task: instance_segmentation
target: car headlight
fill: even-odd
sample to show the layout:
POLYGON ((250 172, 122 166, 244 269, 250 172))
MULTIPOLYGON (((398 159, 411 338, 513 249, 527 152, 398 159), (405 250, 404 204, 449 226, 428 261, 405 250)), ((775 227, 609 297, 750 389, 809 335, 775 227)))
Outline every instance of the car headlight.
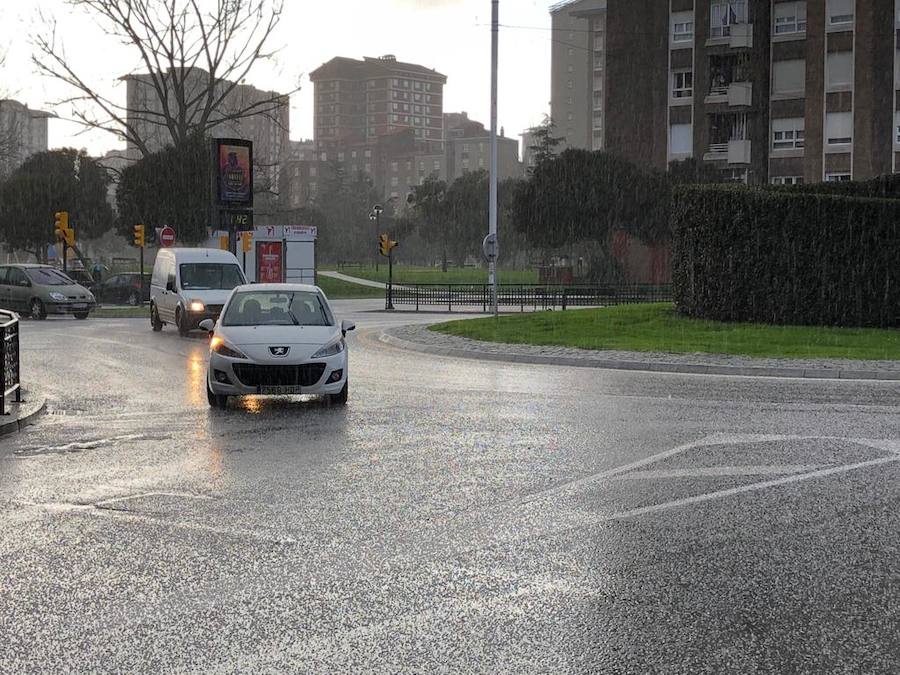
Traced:
POLYGON ((333 356, 342 352, 345 348, 345 343, 344 339, 341 339, 329 345, 324 347, 313 354, 311 358, 315 359, 318 358, 323 358, 333 356))
POLYGON ((65 295, 57 292, 50 292, 49 297, 53 300, 59 302, 63 302, 67 299, 65 295))
POLYGON ((202 301, 196 300, 191 300, 189 306, 190 312, 201 312, 205 311, 205 305, 202 301))
POLYGON ((211 338, 210 345, 210 349, 218 354, 229 358, 242 359, 248 359, 244 354, 234 347, 229 345, 220 337, 216 335, 211 338))

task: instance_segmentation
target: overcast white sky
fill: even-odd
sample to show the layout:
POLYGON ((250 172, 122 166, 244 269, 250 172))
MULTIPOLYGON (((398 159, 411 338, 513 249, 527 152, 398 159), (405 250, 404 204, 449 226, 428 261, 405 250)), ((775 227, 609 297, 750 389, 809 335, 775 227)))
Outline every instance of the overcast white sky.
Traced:
MULTIPOLYGON (((292 98, 291 138, 312 138, 312 87, 306 74, 336 55, 358 58, 393 53, 400 60, 416 62, 448 75, 444 111, 464 111, 488 125, 490 100, 490 0, 286 0, 285 15, 272 44, 284 45, 275 62, 261 63, 247 81, 261 88, 288 91, 299 82, 303 90, 292 98)), ((0 89, 31 106, 54 111, 62 118, 70 117, 68 107, 52 105, 68 93, 62 85, 37 74, 30 60, 32 49, 29 36, 42 28, 39 12, 58 19, 58 35, 70 57, 87 80, 116 93, 124 103, 125 88, 116 81, 133 65, 132 50, 110 37, 81 10, 72 10, 64 0, 0 0, 0 48, 7 51, 7 63, 0 73, 0 89)), ((549 0, 500 0, 501 23, 518 27, 501 29, 499 120, 509 136, 515 136, 528 126, 539 123, 549 107, 550 47, 549 0)), ((102 132, 80 133, 81 126, 60 119, 50 122, 50 147, 74 146, 98 154, 121 145, 113 136, 102 132)))

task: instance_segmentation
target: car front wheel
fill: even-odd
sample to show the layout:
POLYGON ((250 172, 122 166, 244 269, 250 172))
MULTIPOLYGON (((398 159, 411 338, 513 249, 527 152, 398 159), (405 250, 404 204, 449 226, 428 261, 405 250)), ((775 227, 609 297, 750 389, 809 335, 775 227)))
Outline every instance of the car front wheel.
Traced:
POLYGON ((216 395, 211 389, 207 381, 206 387, 207 397, 210 407, 221 409, 223 410, 227 408, 228 395, 216 395))
POLYGON ((89 312, 77 312, 73 313, 76 319, 80 320, 84 320, 88 318, 89 314, 89 312))
POLYGON ((345 405, 348 400, 348 391, 349 381, 346 381, 341 391, 337 394, 333 394, 329 395, 329 402, 332 404, 341 405, 345 405))
POLYGON ((45 319, 47 315, 44 305, 40 299, 36 298, 31 301, 30 306, 30 314, 31 318, 37 320, 41 320, 45 319))

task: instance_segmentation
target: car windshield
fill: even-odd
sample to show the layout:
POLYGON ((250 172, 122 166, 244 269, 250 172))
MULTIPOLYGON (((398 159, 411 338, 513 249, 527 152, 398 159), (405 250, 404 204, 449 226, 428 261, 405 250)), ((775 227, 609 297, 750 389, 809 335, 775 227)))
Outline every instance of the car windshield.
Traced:
POLYGON ((181 288, 185 290, 230 290, 246 282, 238 265, 223 263, 186 263, 180 265, 181 288))
POLYGON ((63 286, 76 284, 73 280, 61 272, 50 268, 32 268, 26 270, 26 274, 33 284, 47 286, 63 286))
POLYGON ((229 303, 222 320, 223 326, 253 326, 272 325, 329 326, 334 325, 334 320, 328 307, 320 294, 308 291, 246 291, 235 294, 229 303))

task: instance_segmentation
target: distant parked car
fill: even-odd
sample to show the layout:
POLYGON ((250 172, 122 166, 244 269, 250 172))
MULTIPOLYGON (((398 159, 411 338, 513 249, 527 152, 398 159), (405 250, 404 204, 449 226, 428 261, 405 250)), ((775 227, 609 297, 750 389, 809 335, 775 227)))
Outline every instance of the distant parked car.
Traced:
POLYGON ((100 283, 95 285, 93 289, 99 303, 138 305, 142 301, 147 302, 150 298, 150 283, 149 276, 145 276, 142 285, 140 273, 125 273, 112 276, 100 283))
POLYGON ((81 269, 69 269, 63 273, 76 283, 86 288, 91 288, 95 283, 93 276, 87 270, 81 269))
POLYGON ((18 312, 29 314, 33 319, 44 319, 49 314, 72 314, 78 319, 86 319, 95 305, 95 299, 92 293, 52 266, 31 264, 0 265, 0 307, 18 312))

